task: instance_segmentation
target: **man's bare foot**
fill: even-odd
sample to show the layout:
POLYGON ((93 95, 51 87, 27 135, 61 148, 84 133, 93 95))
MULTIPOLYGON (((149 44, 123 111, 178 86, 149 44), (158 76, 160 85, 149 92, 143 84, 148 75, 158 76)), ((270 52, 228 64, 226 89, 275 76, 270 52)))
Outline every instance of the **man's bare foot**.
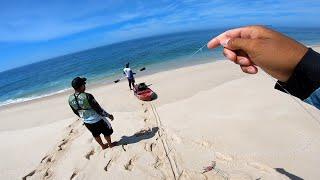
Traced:
POLYGON ((101 146, 103 150, 107 148, 108 148, 108 144, 103 144, 105 145, 101 146))
POLYGON ((110 149, 111 148, 117 145, 117 142, 111 142, 113 143, 109 144, 110 149))

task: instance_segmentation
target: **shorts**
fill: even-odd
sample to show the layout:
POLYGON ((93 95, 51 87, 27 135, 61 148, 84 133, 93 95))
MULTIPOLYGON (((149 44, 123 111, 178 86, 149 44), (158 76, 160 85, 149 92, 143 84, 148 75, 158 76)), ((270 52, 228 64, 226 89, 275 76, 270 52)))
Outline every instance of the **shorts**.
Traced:
POLYGON ((110 136, 113 132, 113 130, 111 126, 109 126, 107 122, 105 122, 102 118, 101 120, 97 122, 92 124, 84 123, 87 128, 92 134, 95 137, 101 136, 99 135, 102 134, 105 136, 110 136))

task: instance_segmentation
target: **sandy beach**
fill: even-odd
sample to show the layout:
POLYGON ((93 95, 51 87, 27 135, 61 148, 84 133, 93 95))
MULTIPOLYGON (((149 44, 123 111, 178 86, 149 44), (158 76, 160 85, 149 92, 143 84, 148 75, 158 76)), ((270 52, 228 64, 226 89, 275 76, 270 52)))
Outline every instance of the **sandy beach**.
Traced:
MULTIPOLYGON (((69 92, 23 103, 0 108, 0 137, 2 144, 1 148, 0 179, 113 179, 291 179, 317 179, 320 175, 318 168, 320 148, 320 123, 311 118, 292 97, 274 89, 275 81, 261 71, 256 75, 248 75, 241 72, 239 67, 226 60, 220 60, 211 63, 196 65, 139 77, 136 82, 145 82, 157 93, 158 98, 151 102, 141 102, 130 92, 126 81, 102 86, 87 87, 87 92, 93 94, 102 107, 115 116, 115 120, 111 122, 114 130, 111 140, 118 141, 118 145, 111 149, 102 150, 82 123, 72 112, 67 103, 69 92), (202 171, 204 167, 209 167, 207 172, 202 171)), ((319 118, 320 112, 309 105, 303 105, 319 118)), ((315 50, 320 51, 318 45, 315 50)))

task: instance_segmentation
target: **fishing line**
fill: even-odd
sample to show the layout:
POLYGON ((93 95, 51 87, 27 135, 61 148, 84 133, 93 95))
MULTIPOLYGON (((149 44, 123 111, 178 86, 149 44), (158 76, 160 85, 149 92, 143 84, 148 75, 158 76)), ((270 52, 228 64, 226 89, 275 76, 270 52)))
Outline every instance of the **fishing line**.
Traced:
MULTIPOLYGON (((263 71, 271 80, 277 84, 282 88, 284 89, 284 90, 289 96, 295 102, 310 116, 313 120, 317 122, 320 127, 320 120, 312 113, 310 109, 298 99, 297 99, 285 88, 276 80, 269 74, 264 71, 263 71)), ((203 50, 207 45, 207 43, 205 43, 205 44, 191 54, 189 57, 190 58, 194 56, 203 50)), ((174 148, 171 147, 169 150, 168 155, 171 154, 171 153, 174 148)))
POLYGON ((205 43, 205 44, 192 54, 189 56, 192 57, 198 53, 198 52, 202 51, 203 48, 207 46, 207 43, 205 43))
MULTIPOLYGON (((293 101, 297 103, 303 110, 305 112, 320 126, 320 121, 317 117, 317 115, 316 115, 311 111, 312 110, 308 108, 306 104, 305 104, 300 100, 296 98, 285 88, 275 79, 269 74, 267 72, 263 71, 271 80, 277 84, 288 94, 291 99, 293 99, 293 101)), ((191 54, 193 55, 189 56, 192 57, 203 50, 203 48, 208 44, 204 44, 203 46, 198 49, 198 50, 191 54)))
MULTIPOLYGON (((289 94, 290 98, 292 98, 300 107, 301 105, 301 107, 311 118, 317 122, 320 127, 320 120, 305 106, 301 101, 297 99, 285 88, 276 80, 269 74, 264 71, 263 71, 269 78, 277 84, 288 94, 289 94)), ((203 48, 208 44, 204 44, 203 46, 193 53, 190 57, 192 57, 198 53, 199 52, 203 50, 203 48)))
POLYGON ((307 114, 309 114, 310 117, 317 122, 320 127, 320 120, 318 120, 314 114, 299 100, 294 97, 296 96, 294 96, 285 88, 276 80, 269 74, 264 71, 263 71, 269 78, 277 84, 288 94, 290 98, 294 100, 307 114))

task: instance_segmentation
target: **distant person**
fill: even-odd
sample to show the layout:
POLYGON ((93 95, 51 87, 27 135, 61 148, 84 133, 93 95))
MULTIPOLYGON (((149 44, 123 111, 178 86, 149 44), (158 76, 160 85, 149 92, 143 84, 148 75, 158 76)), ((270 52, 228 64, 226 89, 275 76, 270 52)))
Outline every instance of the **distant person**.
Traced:
POLYGON ((76 92, 74 94, 70 95, 69 100, 69 104, 74 113, 83 120, 84 124, 87 128, 92 134, 95 139, 104 150, 108 147, 113 147, 113 143, 111 141, 111 135, 113 132, 112 126, 105 117, 107 117, 112 120, 114 120, 113 115, 108 113, 100 107, 100 106, 91 94, 85 92, 86 88, 85 83, 86 85, 86 78, 75 77, 72 82, 72 86, 76 92), (103 134, 108 144, 103 144, 100 134, 103 134))
POLYGON ((208 44, 208 48, 215 48, 222 44, 224 48, 223 54, 229 59, 240 66, 241 70, 246 73, 255 74, 258 72, 257 66, 261 68, 273 77, 279 80, 275 87, 275 88, 284 92, 288 91, 291 94, 320 109, 320 54, 300 43, 280 33, 262 26, 248 26, 227 31, 212 39, 208 44))
POLYGON ((130 90, 132 90, 134 88, 135 82, 134 74, 130 67, 129 68, 129 64, 128 62, 125 66, 125 68, 123 70, 123 74, 125 74, 128 80, 130 90))

